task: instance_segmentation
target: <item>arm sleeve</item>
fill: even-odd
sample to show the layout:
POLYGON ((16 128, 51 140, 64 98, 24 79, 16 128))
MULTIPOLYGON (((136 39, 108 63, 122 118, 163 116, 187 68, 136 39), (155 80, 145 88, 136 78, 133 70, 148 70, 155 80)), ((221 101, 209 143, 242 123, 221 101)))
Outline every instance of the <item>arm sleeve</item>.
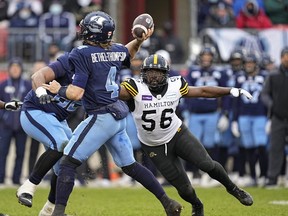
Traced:
POLYGON ((89 76, 90 70, 89 66, 90 64, 84 54, 81 54, 79 50, 76 48, 74 49, 73 49, 69 56, 69 62, 73 65, 75 72, 75 74, 72 84, 81 88, 85 89, 89 76))
POLYGON ((183 96, 187 94, 189 90, 189 87, 187 81, 186 82, 185 78, 181 77, 181 84, 182 82, 180 89, 180 94, 183 96))
POLYGON ((124 81, 121 83, 121 87, 122 86, 134 97, 138 94, 138 90, 137 86, 135 82, 136 81, 132 79, 128 79, 124 81))
POLYGON ((64 75, 66 72, 64 68, 60 62, 58 61, 51 63, 47 66, 49 67, 54 71, 55 77, 56 78, 64 76, 64 75))

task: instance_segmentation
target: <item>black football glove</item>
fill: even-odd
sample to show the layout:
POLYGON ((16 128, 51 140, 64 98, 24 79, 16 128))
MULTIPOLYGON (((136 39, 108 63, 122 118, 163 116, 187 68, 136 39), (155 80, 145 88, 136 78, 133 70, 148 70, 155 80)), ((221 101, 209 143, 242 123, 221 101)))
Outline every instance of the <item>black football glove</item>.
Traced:
POLYGON ((54 102, 54 97, 50 95, 46 94, 41 96, 40 95, 39 100, 40 104, 48 104, 52 102, 54 102))
POLYGON ((16 111, 20 109, 22 107, 23 103, 24 102, 13 100, 9 102, 6 102, 4 105, 4 109, 10 111, 16 111))

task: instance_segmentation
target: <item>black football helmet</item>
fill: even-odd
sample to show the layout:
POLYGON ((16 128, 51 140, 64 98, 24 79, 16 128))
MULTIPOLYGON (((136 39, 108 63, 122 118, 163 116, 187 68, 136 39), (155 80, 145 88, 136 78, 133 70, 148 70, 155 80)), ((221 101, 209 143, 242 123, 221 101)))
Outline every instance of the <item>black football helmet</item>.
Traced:
POLYGON ((146 83, 150 90, 156 92, 160 92, 165 85, 167 84, 167 79, 168 81, 170 67, 168 62, 167 62, 163 56, 157 54, 153 54, 153 55, 148 56, 143 62, 141 69, 141 78, 144 83, 146 83))
POLYGON ((89 41, 97 43, 106 43, 111 41, 112 39, 115 28, 115 24, 113 18, 112 20, 111 16, 104 12, 100 11, 95 11, 97 12, 92 12, 85 16, 85 18, 81 21, 79 25, 80 27, 80 31, 78 34, 80 39, 89 41))

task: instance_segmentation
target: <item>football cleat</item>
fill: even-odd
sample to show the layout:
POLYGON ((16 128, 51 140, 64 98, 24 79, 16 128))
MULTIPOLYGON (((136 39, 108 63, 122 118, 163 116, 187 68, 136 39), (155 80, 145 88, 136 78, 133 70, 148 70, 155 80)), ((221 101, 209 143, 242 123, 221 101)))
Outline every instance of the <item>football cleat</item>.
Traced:
POLYGON ((16 195, 18 199, 18 202, 21 204, 30 208, 32 207, 32 202, 33 196, 31 194, 27 193, 23 193, 19 195, 18 194, 16 195))
POLYGON ((183 208, 182 205, 175 201, 171 199, 169 204, 165 207, 165 209, 167 216, 180 216, 182 209, 183 208))
POLYGON ((26 180, 18 189, 16 195, 17 198, 19 203, 28 207, 32 207, 32 202, 33 196, 35 192, 36 188, 37 185, 36 185, 32 183, 28 180, 26 180))
POLYGON ((192 216, 204 216, 204 210, 202 202, 201 205, 196 205, 198 206, 194 205, 194 207, 192 204, 192 216))
POLYGON ((236 186, 235 186, 233 190, 229 191, 227 190, 228 192, 240 201, 243 205, 250 206, 253 204, 253 199, 251 195, 247 192, 243 190, 236 186))
POLYGON ((55 206, 55 204, 51 203, 48 199, 47 201, 39 213, 39 215, 37 216, 51 216, 54 210, 55 206))

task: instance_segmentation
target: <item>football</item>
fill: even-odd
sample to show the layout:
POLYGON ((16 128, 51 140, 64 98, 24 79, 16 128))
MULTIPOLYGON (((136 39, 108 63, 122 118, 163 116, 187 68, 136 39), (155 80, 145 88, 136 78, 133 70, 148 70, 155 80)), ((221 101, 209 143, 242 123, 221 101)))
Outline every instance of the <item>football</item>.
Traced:
POLYGON ((152 29, 154 26, 154 24, 152 16, 146 13, 142 14, 141 14, 134 19, 133 24, 132 31, 135 36, 141 38, 143 33, 147 34, 148 29, 152 29))

